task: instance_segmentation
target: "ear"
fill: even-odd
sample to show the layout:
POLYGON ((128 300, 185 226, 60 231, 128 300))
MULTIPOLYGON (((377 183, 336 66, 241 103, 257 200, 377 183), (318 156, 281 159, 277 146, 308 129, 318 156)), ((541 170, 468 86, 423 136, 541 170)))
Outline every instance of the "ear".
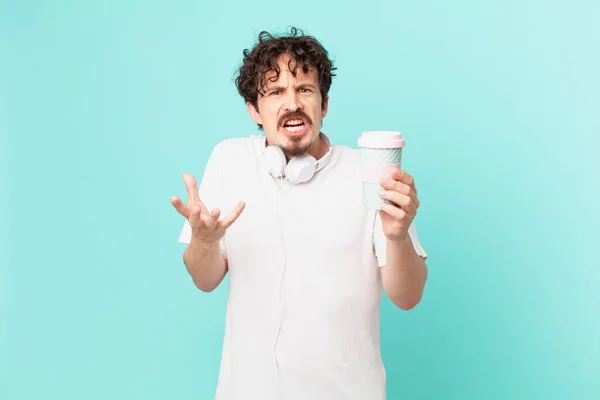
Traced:
POLYGON ((323 103, 322 112, 322 119, 325 118, 326 115, 328 110, 328 104, 329 96, 327 95, 323 103))
POLYGON ((257 109, 251 104, 253 103, 248 102, 247 105, 248 110, 250 114, 252 120, 257 124, 262 125, 262 119, 257 109))

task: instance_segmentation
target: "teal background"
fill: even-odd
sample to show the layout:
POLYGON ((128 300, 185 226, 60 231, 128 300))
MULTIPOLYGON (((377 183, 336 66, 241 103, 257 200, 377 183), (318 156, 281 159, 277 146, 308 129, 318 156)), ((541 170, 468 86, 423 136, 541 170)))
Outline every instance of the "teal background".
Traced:
POLYGON ((186 196, 181 173, 187 170, 200 177, 213 144, 228 137, 248 135, 257 132, 232 81, 244 49, 253 45, 260 29, 281 31, 292 24, 321 39, 339 68, 323 130, 336 142, 356 147, 356 137, 366 129, 401 129, 407 140, 402 166, 415 177, 422 203, 417 220, 421 241, 429 255, 430 277, 423 302, 411 312, 399 311, 385 298, 382 310, 382 351, 387 368, 390 399, 600 399, 600 262, 598 257, 600 105, 600 4, 596 1, 372 1, 344 3, 308 0, 300 3, 169 1, 20 1, 0 1, 0 314, 0 400, 43 399, 211 399, 214 395, 221 350, 227 282, 208 295, 195 289, 182 264, 182 245, 176 242, 183 222, 168 200, 171 195, 186 196))

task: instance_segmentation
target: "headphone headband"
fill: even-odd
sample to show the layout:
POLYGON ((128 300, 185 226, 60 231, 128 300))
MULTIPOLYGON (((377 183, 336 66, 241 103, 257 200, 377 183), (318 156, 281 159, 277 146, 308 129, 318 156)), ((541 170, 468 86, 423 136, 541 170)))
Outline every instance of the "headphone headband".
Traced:
POLYGON ((321 159, 317 160, 316 164, 315 173, 319 171, 325 167, 329 162, 331 158, 332 152, 332 144, 330 140, 325 134, 321 133, 320 136, 328 147, 328 151, 327 152, 321 159))

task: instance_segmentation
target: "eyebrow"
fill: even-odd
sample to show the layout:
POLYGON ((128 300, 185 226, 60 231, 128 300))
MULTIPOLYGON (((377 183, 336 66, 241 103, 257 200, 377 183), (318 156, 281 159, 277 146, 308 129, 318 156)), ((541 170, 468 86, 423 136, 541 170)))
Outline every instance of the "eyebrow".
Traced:
POLYGON ((273 86, 265 88, 265 92, 280 91, 284 89, 282 86, 273 86))
MULTIPOLYGON (((296 89, 300 89, 307 88, 315 90, 316 88, 316 86, 312 84, 308 83, 303 83, 305 84, 299 84, 296 89)), ((277 91, 283 91, 285 88, 282 86, 273 86, 266 89, 266 92, 277 91)))

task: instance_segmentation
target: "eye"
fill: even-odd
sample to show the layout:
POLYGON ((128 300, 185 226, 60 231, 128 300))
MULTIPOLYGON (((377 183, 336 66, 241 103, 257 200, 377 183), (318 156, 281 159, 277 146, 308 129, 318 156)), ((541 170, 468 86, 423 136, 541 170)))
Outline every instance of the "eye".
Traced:
POLYGON ((301 89, 300 90, 301 93, 306 93, 310 92, 310 89, 306 88, 303 88, 301 89))
POLYGON ((273 91, 269 94, 273 95, 277 95, 280 94, 280 91, 276 90, 273 91))

